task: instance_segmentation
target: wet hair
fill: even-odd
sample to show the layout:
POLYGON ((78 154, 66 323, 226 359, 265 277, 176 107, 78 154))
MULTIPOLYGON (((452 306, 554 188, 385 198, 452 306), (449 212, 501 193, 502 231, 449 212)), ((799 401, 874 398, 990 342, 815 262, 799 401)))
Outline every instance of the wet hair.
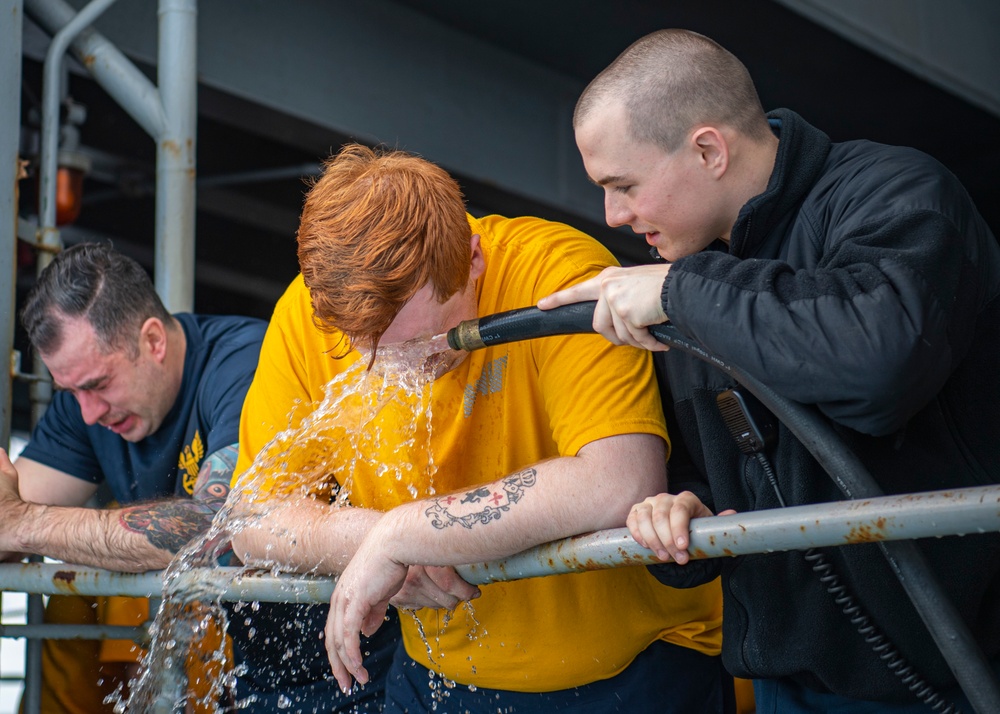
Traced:
POLYGON ((138 263, 103 243, 81 243, 60 252, 42 273, 28 295, 21 313, 21 321, 35 350, 41 354, 50 354, 58 350, 63 340, 63 329, 67 319, 85 318, 95 331, 99 346, 105 352, 123 350, 133 357, 137 355, 139 330, 148 318, 157 317, 169 326, 171 317, 158 296, 147 273, 138 263))
POLYGON ((690 130, 699 125, 727 125, 757 141, 765 139, 770 130, 749 71, 735 56, 707 37, 687 30, 667 29, 649 34, 633 43, 586 87, 575 107, 573 126, 577 129, 595 108, 610 102, 622 102, 626 112, 629 132, 634 140, 655 144, 669 153, 679 148, 690 130))
POLYGON ((352 345, 364 346, 373 350, 398 313, 419 289, 430 283, 435 298, 442 303, 468 284, 471 265, 470 231, 460 187, 446 171, 422 158, 397 150, 377 150, 351 143, 325 162, 324 172, 312 186, 306 198, 297 235, 300 270, 310 293, 316 326, 325 331, 339 330, 352 345))

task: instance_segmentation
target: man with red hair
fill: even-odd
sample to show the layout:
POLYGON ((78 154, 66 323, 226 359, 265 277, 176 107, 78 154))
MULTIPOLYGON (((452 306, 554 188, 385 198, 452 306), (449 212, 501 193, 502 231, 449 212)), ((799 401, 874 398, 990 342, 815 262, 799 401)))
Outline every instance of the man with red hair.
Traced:
MULTIPOLYGON (((381 153, 353 144, 331 159, 306 199, 298 235, 300 272, 275 309, 241 421, 240 453, 233 495, 266 505, 233 540, 243 562, 340 575, 326 631, 326 645, 335 676, 344 691, 370 680, 361 658, 359 630, 371 635, 382 623, 388 603, 402 609, 403 640, 385 680, 387 712, 446 711, 722 712, 730 703, 731 684, 719 665, 721 610, 716 582, 688 590, 663 589, 644 567, 605 570, 474 587, 460 578, 452 566, 507 556, 535 545, 594 530, 623 526, 631 504, 666 488, 667 435, 650 356, 639 349, 612 347, 593 334, 551 337, 447 355, 448 369, 417 397, 395 395, 375 410, 363 429, 373 452, 360 454, 348 437, 296 439, 277 459, 272 452, 282 436, 321 415, 295 405, 317 405, 342 387, 345 372, 379 363, 377 348, 440 334, 464 320, 532 304, 543 296, 598 273, 615 260, 599 243, 568 226, 535 218, 470 217, 456 182, 439 166, 400 151, 381 153), (420 438, 407 440, 398 419, 407 401, 428 399, 427 409, 416 409, 420 438), (269 494, 284 490, 305 491, 303 499, 281 499, 269 494), (401 466, 395 479, 383 471, 393 460, 401 466)), ((342 401, 333 417, 350 410, 342 401)))

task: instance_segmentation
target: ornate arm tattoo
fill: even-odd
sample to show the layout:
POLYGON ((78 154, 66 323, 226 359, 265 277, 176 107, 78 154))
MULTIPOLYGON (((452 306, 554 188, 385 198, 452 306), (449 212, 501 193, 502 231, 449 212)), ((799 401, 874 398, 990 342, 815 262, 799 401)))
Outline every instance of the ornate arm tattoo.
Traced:
POLYGON ((497 519, 523 498, 527 489, 535 485, 537 471, 533 468, 529 468, 504 478, 498 485, 490 485, 479 487, 467 492, 461 497, 457 494, 440 497, 433 500, 430 507, 426 509, 425 514, 430 520, 433 527, 441 529, 457 524, 469 530, 476 523, 487 524, 497 519), (467 504, 474 510, 463 508, 467 504))
POLYGON ((206 457, 201 466, 191 499, 176 498, 122 509, 119 518, 120 525, 133 533, 143 533, 152 545, 175 554, 194 537, 208 530, 215 514, 223 505, 228 495, 239 447, 234 444, 223 448, 206 457))

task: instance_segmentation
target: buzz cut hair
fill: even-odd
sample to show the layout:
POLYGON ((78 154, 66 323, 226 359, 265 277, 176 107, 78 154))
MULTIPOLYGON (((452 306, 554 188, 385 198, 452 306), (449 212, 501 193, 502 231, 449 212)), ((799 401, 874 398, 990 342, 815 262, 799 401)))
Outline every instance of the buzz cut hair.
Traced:
POLYGON ((714 41, 698 33, 680 29, 664 29, 642 37, 631 45, 587 85, 575 107, 573 125, 576 130, 598 108, 613 102, 621 103, 625 110, 628 130, 633 140, 656 145, 669 153, 679 148, 691 130, 700 125, 727 125, 756 141, 764 140, 769 132, 768 122, 752 79, 746 67, 731 53, 714 41))

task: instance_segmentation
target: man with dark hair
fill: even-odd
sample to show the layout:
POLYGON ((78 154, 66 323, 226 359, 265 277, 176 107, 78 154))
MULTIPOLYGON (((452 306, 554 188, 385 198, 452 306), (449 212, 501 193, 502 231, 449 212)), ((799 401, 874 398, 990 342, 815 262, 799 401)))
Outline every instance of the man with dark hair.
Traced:
MULTIPOLYGON (((44 555, 67 562, 127 572, 162 569, 191 538, 206 530, 227 496, 238 449, 238 422, 243 400, 253 376, 266 323, 247 317, 209 316, 167 313, 142 266, 104 244, 80 244, 58 254, 28 295, 21 318, 33 346, 51 373, 57 392, 14 466, 0 449, 0 551, 44 555), (107 510, 83 507, 105 482, 118 505, 107 510)), ((67 681, 65 669, 96 664, 96 652, 89 662, 74 661, 53 641, 47 642, 43 711, 91 712, 111 709, 93 689, 97 681, 67 681), (47 680, 61 678, 64 689, 47 680)))
MULTIPOLYGON (((605 190, 606 219, 611 226, 629 225, 667 262, 615 269, 539 301, 540 308, 597 299, 593 326, 614 343, 646 347, 662 358, 682 435, 695 467, 708 476, 714 503, 704 503, 691 493, 651 497, 633 507, 628 523, 635 538, 674 564, 652 567, 664 580, 689 560, 689 520, 696 517, 840 500, 843 495, 800 441, 781 423, 774 444, 751 458, 736 447, 715 397, 736 385, 731 375, 677 349, 667 351, 646 328, 668 320, 684 336, 792 400, 817 407, 888 494, 1000 483, 1000 251, 996 239, 957 179, 934 159, 916 150, 861 141, 835 142, 787 108, 764 114, 749 74, 738 59, 707 37, 683 30, 662 30, 636 41, 583 91, 573 119, 577 143, 590 178, 605 190)), ((919 712, 939 693, 962 703, 954 676, 877 546, 863 543, 824 551, 823 581, 802 552, 773 553, 723 560, 724 662, 733 675, 755 679, 758 711, 919 712), (869 615, 875 627, 858 633, 848 613, 869 615)), ((976 534, 917 543, 988 658, 1000 667, 1000 536, 976 534)))

